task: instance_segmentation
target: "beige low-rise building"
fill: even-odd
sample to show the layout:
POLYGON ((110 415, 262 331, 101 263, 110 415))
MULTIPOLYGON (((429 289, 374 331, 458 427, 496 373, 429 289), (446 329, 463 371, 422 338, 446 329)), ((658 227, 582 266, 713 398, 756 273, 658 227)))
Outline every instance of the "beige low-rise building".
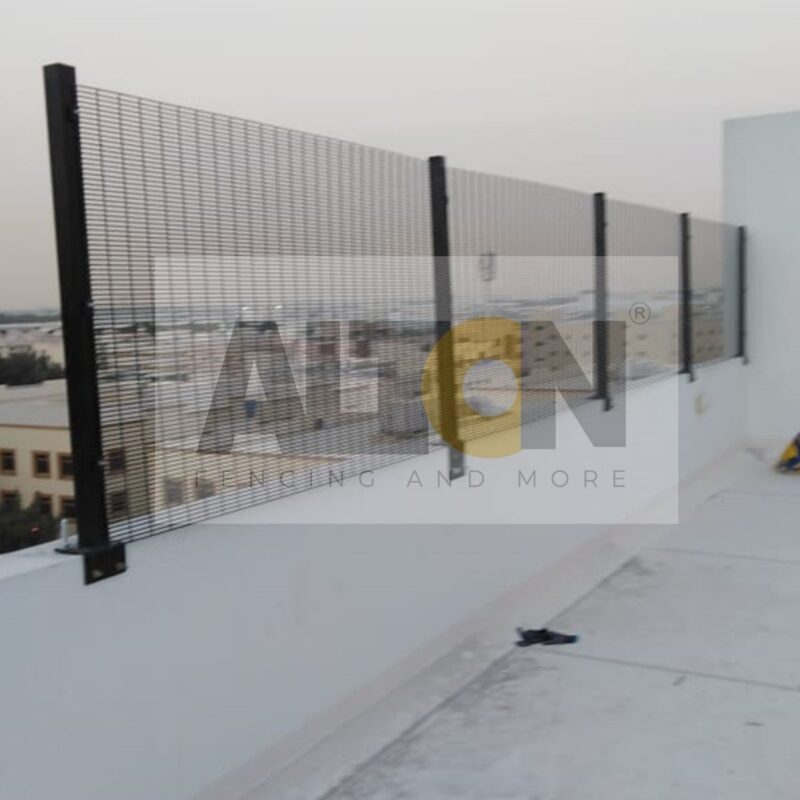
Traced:
POLYGON ((57 517, 74 518, 74 493, 69 424, 64 380, 56 380, 32 386, 8 387, 0 385, 0 508, 29 507, 34 502, 42 512, 57 517))

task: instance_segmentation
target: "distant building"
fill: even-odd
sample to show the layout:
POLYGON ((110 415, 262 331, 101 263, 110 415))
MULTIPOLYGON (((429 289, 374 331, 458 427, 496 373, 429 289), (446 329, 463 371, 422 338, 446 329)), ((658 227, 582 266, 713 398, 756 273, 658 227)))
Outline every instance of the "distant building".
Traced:
POLYGON ((65 381, 55 380, 32 386, 8 387, 0 385, 0 506, 4 508, 25 507, 35 502, 43 513, 58 517, 74 518, 74 498, 73 475, 65 381))

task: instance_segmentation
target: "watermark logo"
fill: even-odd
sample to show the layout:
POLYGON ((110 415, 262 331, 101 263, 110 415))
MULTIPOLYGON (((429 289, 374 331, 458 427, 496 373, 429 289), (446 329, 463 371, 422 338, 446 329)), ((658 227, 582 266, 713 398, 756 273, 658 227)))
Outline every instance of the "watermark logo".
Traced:
MULTIPOLYGON (((553 321, 522 322, 500 317, 479 317, 456 324, 427 349, 410 322, 385 321, 369 323, 322 320, 306 327, 304 392, 298 385, 281 331, 276 321, 235 322, 198 444, 198 453, 231 453, 237 433, 272 433, 283 453, 313 453, 318 455, 396 453, 420 454, 428 451, 430 426, 449 446, 482 458, 498 458, 526 449, 554 449, 556 445, 556 405, 559 394, 573 412, 597 395, 597 383, 586 373, 553 321), (345 331, 350 352, 371 353, 374 342, 378 353, 371 363, 377 407, 370 410, 364 402, 343 408, 343 394, 353 394, 359 385, 358 377, 344 370, 345 331), (535 421, 541 423, 528 429, 524 423, 535 421)), ((620 380, 615 397, 616 414, 578 418, 593 447, 625 447, 625 380, 620 380)), ((609 353, 606 366, 611 376, 625 375, 625 322, 602 322, 609 353)))
POLYGON ((631 305, 628 315, 632 323, 636 325, 642 325, 647 323, 652 317, 652 312, 648 304, 641 301, 638 301, 631 305))
MULTIPOLYGON (((349 285, 318 287, 306 281, 298 288, 268 278, 287 269, 308 270, 307 260, 273 259, 243 265, 270 286, 240 304, 222 296, 199 316, 191 306, 179 314, 168 291, 154 332, 134 335, 154 336, 155 365, 150 385, 155 413, 153 445, 148 454, 150 508, 202 518, 222 508, 233 510, 317 488, 314 500, 270 506, 270 518, 286 509, 286 522, 620 522, 652 498, 664 495, 677 480, 677 381, 656 381, 676 372, 679 308, 674 259, 618 260, 608 266, 612 289, 621 273, 659 284, 656 291, 609 294, 606 320, 597 321, 592 259, 499 258, 489 254, 483 260, 452 258, 454 321, 445 324, 432 321, 429 258, 402 264, 409 285, 399 295, 381 294, 380 276, 399 267, 395 260, 383 267, 373 259, 320 259, 330 275, 358 271, 357 296, 379 297, 386 316, 351 300, 349 285), (559 294, 545 292, 540 281, 557 266, 562 288, 559 294), (451 470, 454 449, 466 455, 463 470, 451 470)), ((154 288, 174 286, 170 275, 201 269, 191 260, 172 258, 160 266, 166 271, 154 288)), ((222 287, 239 264, 201 265, 222 287)), ((669 513, 646 521, 669 522, 669 513)))

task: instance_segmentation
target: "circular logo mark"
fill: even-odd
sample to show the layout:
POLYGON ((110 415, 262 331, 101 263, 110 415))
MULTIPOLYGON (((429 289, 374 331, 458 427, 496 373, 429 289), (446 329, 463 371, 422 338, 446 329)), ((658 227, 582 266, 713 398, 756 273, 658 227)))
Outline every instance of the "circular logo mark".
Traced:
POLYGON ((646 303, 639 301, 632 305, 629 310, 629 319, 635 324, 639 325, 644 324, 649 321, 652 315, 651 309, 646 303))

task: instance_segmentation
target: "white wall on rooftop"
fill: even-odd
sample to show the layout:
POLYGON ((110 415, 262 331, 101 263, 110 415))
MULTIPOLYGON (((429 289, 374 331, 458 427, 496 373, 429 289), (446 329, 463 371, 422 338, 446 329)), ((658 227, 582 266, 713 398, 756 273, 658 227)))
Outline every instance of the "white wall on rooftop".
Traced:
MULTIPOLYGON (((581 559, 582 548, 608 532, 600 526, 417 525, 413 526, 233 525, 219 521, 187 528, 128 546, 129 572, 90 587, 83 586, 79 559, 20 552, 0 559, 0 800, 188 800, 248 762, 258 764, 283 748, 310 746, 330 732, 332 708, 338 724, 361 712, 366 694, 373 700, 453 645, 453 635, 466 636, 482 623, 485 609, 526 581, 537 586, 544 575, 561 584, 565 559, 581 559)), ((743 371, 736 360, 700 368, 695 384, 678 375, 650 385, 646 391, 677 399, 680 407, 680 474, 685 478, 736 444, 743 430, 743 371)), ((311 491, 303 497, 325 516, 324 495, 311 491)), ((536 625, 548 621, 527 616, 518 623, 536 625)), ((212 796, 232 800, 239 795, 229 791, 212 796)), ((510 628, 497 633, 513 640, 510 628)))
POLYGON ((747 348, 750 358, 747 383, 749 433, 754 437, 788 439, 800 430, 800 365, 796 356, 798 338, 798 303, 800 299, 800 111, 726 121, 724 154, 725 216, 728 221, 748 226, 747 348))

